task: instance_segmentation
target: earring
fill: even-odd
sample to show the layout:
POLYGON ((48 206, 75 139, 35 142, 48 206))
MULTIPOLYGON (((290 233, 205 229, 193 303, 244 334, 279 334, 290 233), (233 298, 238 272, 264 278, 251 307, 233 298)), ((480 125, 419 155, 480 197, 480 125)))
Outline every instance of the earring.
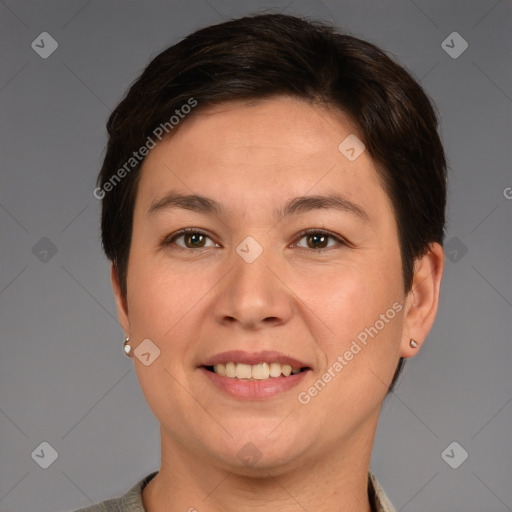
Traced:
POLYGON ((410 347, 413 348, 417 348, 418 346, 418 342, 413 339, 411 339, 410 342, 410 347))
POLYGON ((131 351, 131 346, 129 343, 130 340, 129 337, 126 337, 124 341, 123 348, 124 352, 126 356, 131 357, 130 353, 131 351))

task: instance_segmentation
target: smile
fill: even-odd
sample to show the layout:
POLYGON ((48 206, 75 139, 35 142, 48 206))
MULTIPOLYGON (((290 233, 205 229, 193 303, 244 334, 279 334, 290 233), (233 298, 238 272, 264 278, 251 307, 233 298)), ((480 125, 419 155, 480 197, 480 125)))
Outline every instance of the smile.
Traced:
POLYGON ((241 350, 230 350, 206 358, 198 367, 201 373, 213 387, 221 392, 239 400, 265 400, 290 390, 297 386, 313 372, 312 364, 286 354, 271 350, 264 350, 256 352, 248 352, 241 350))
POLYGON ((308 368, 293 367, 288 364, 283 364, 276 362, 269 363, 265 362, 254 364, 237 363, 232 361, 225 364, 221 363, 210 366, 205 366, 206 369, 220 376, 236 379, 247 380, 266 380, 272 378, 286 377, 297 374, 308 368))

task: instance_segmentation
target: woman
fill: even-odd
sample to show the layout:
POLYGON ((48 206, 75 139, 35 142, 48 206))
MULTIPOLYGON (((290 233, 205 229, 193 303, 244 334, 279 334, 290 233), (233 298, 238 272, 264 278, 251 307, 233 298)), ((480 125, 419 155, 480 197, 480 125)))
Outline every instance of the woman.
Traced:
POLYGON ((235 20, 199 30, 154 58, 108 120, 109 142, 95 195, 102 200, 102 233, 104 250, 112 263, 111 275, 120 321, 125 332, 124 351, 132 357, 143 393, 161 425, 161 468, 136 484, 126 495, 82 510, 143 512, 249 510, 393 511, 392 506, 368 466, 382 402, 395 383, 404 361, 418 353, 435 319, 442 275, 446 192, 446 164, 432 103, 410 75, 375 46, 353 37, 336 33, 330 26, 285 15, 260 15, 235 20))

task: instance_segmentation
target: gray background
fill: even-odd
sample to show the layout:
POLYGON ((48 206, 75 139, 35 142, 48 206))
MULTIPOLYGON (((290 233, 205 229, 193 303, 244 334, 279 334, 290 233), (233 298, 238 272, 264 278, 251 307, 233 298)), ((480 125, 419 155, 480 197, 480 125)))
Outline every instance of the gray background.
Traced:
MULTIPOLYGON (((154 55, 197 28, 235 16, 265 9, 332 20, 339 28, 382 46, 412 72, 439 107, 450 172, 446 268, 439 317, 419 356, 408 362, 397 391, 385 401, 371 466, 398 510, 487 512, 512 510, 512 382, 511 373, 512 243, 511 156, 511 39, 512 3, 508 1, 297 1, 237 2, 224 0, 156 1, 29 1, 0 0, 0 30, 2 62, 0 77, 1 138, 0 243, 0 508, 1 512, 70 511, 123 493, 142 477, 159 468, 159 427, 140 391, 132 362, 121 353, 122 339, 109 282, 109 267, 99 248, 99 202, 91 195, 106 143, 105 121, 127 88, 154 55), (452 469, 440 455, 455 440, 470 454, 458 469, 452 469), (30 45, 45 30, 60 46, 48 59, 42 59, 30 45), (455 30, 470 44, 467 50, 455 60, 440 45, 455 30), (45 470, 30 455, 45 440, 58 452, 58 459, 45 470)), ((449 453, 456 462, 461 449, 449 453)))

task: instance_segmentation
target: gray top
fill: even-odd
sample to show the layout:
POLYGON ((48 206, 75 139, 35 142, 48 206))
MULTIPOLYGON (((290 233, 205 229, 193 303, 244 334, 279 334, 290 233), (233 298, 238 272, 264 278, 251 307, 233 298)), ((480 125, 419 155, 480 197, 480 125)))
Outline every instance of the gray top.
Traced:
POLYGON ((132 487, 127 493, 120 497, 107 500, 95 505, 90 506, 76 511, 74 512, 146 512, 143 506, 142 497, 142 491, 152 478, 158 474, 158 470, 145 477, 132 487))
MULTIPOLYGON (((107 500, 95 505, 75 511, 76 512, 146 512, 143 506, 142 497, 142 491, 152 478, 158 474, 158 470, 148 475, 132 487, 127 493, 120 497, 107 500)), ((368 490, 371 504, 373 512, 396 512, 380 485, 372 473, 369 473, 368 480, 368 490)))

